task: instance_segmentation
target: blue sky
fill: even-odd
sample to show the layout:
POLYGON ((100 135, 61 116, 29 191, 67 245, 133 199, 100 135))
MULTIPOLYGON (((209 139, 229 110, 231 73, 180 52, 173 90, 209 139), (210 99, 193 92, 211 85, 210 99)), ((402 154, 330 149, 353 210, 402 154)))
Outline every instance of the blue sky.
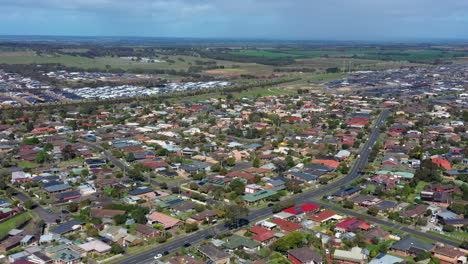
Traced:
POLYGON ((468 0, 273 0, 0 0, 0 35, 128 36, 187 37, 300 39, 301 40, 402 40, 425 39, 468 39, 468 0))

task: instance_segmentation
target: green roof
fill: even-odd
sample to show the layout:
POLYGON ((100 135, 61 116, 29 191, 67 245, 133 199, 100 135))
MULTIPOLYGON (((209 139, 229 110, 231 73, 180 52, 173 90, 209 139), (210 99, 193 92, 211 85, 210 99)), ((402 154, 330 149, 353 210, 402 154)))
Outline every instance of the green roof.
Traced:
POLYGON ((245 247, 250 248, 254 248, 260 246, 260 243, 257 242, 242 236, 237 235, 233 235, 227 239, 227 242, 223 245, 226 247, 230 249, 238 248, 242 246, 245 247))
POLYGON ((273 190, 267 189, 263 189, 251 194, 244 195, 244 200, 250 202, 255 202, 264 199, 268 197, 276 194, 277 192, 273 190))

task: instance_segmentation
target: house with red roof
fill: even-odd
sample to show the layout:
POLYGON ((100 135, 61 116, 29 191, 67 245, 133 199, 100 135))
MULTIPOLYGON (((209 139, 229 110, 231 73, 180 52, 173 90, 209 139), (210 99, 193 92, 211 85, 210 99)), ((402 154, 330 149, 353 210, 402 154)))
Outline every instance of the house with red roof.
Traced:
POLYGON ((312 204, 308 203, 303 205, 298 206, 294 206, 283 210, 283 212, 289 213, 294 215, 311 214, 317 212, 320 210, 320 206, 319 206, 312 204))
POLYGON ((277 218, 278 219, 273 219, 271 222, 278 225, 282 232, 288 233, 291 232, 301 229, 302 227, 300 224, 285 220, 277 218))
POLYGON ((338 168, 338 167, 340 164, 340 162, 334 160, 320 159, 315 159, 311 161, 313 162, 311 163, 321 164, 334 168, 338 168))
POLYGON ((337 214, 333 211, 329 210, 325 210, 316 214, 309 217, 309 218, 317 224, 320 224, 328 221, 334 219, 337 214))
POLYGON ((339 223, 335 226, 335 230, 342 233, 355 231, 358 230, 367 230, 371 228, 371 226, 365 222, 363 221, 352 218, 349 218, 339 223))
POLYGON ((149 161, 145 161, 140 163, 143 165, 145 165, 151 167, 153 170, 161 168, 168 167, 170 166, 167 162, 163 161, 158 161, 160 162, 154 161, 155 162, 149 161))
POLYGON ((57 131, 53 128, 45 127, 38 127, 40 128, 36 128, 31 131, 31 134, 42 134, 48 132, 55 132, 57 131))
POLYGON ((274 238, 276 233, 275 232, 259 226, 254 226, 249 229, 252 233, 256 234, 250 238, 255 241, 266 244, 274 238))
POLYGON ((446 170, 450 170, 452 169, 451 166, 450 162, 447 160, 443 159, 439 157, 434 157, 436 158, 432 158, 431 161, 437 165, 438 167, 442 167, 446 170))

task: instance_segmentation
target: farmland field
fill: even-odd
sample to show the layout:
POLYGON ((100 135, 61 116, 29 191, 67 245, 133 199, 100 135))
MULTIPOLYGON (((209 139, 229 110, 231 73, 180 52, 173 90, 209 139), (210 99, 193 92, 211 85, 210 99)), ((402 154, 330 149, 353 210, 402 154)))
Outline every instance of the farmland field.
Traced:
POLYGON ((403 61, 424 60, 428 60, 459 57, 462 56, 468 56, 468 52, 458 51, 457 52, 453 51, 434 49, 387 49, 365 48, 321 49, 295 49, 288 48, 284 49, 270 49, 266 50, 246 49, 234 51, 230 53, 236 54, 272 58, 284 58, 288 57, 297 59, 326 57, 350 57, 371 60, 398 60, 403 61))
POLYGON ((250 56, 264 57, 271 58, 283 58, 290 57, 292 58, 303 57, 302 55, 294 54, 283 53, 266 51, 262 50, 241 50, 237 51, 234 51, 230 53, 234 54, 250 56))

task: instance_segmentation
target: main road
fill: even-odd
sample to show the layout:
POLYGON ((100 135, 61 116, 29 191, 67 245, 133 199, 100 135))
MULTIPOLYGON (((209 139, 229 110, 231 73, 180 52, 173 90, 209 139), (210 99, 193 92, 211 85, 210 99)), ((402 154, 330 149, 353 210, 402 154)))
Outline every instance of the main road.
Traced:
MULTIPOLYGON (((365 144, 351 170, 346 176, 321 188, 309 191, 293 197, 291 199, 298 203, 304 203, 311 202, 323 207, 329 208, 353 216, 363 216, 368 220, 378 224, 401 230, 408 233, 435 240, 449 245, 458 246, 458 243, 406 227, 377 218, 344 209, 340 207, 328 205, 319 201, 319 198, 339 188, 351 183, 359 177, 359 172, 362 166, 368 163, 368 159, 372 149, 379 137, 380 129, 386 121, 390 113, 386 108, 381 113, 377 119, 365 144)), ((162 245, 141 253, 126 258, 114 263, 121 264, 134 264, 151 262, 156 254, 161 254, 177 252, 182 247, 186 247, 203 241, 210 237, 228 232, 230 229, 223 224, 217 224, 217 225, 181 238, 168 242, 162 245)), ((273 215, 272 208, 267 207, 256 210, 252 210, 246 218, 251 222, 257 221, 273 215)))
MULTIPOLYGON (((358 172, 363 164, 367 163, 369 155, 373 146, 377 140, 379 136, 380 127, 385 123, 389 114, 389 110, 383 110, 377 119, 369 137, 349 174, 344 177, 321 188, 300 194, 291 198, 293 200, 299 203, 307 201, 309 199, 315 200, 316 197, 319 197, 332 191, 337 188, 348 184, 355 180, 358 176, 358 172)), ((114 263, 121 264, 131 264, 144 263, 152 261, 155 255, 160 254, 177 252, 182 247, 192 245, 200 242, 210 237, 227 232, 230 229, 223 224, 218 224, 214 226, 197 232, 182 238, 177 239, 166 243, 162 245, 136 255, 128 257, 114 263)), ((254 222, 272 215, 273 214, 271 206, 260 209, 251 211, 247 217, 250 222, 254 222)))

